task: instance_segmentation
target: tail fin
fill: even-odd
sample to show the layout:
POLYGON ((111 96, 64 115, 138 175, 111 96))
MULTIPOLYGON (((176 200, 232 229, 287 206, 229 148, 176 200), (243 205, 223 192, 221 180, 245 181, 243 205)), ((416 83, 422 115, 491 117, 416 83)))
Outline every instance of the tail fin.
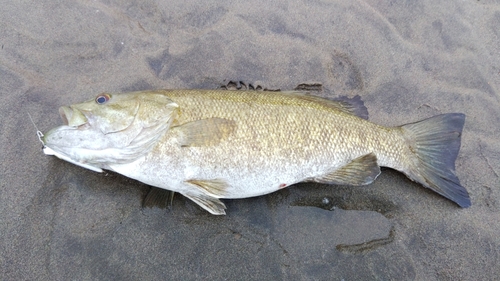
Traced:
POLYGON ((405 137, 410 145, 410 149, 415 153, 416 159, 410 164, 409 169, 405 172, 409 178, 422 184, 426 187, 451 200, 464 209, 472 205, 467 190, 460 183, 458 178, 455 174, 455 161, 459 151, 461 142, 461 134, 465 119, 465 115, 460 113, 450 113, 435 116, 415 123, 403 125, 401 128, 405 137))

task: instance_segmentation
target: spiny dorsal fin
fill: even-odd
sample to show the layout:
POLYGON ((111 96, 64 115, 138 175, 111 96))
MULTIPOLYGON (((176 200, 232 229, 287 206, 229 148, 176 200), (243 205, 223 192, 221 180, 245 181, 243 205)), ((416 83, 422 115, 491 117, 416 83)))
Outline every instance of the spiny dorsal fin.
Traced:
POLYGON ((181 193, 185 196, 190 199, 201 207, 206 210, 212 214, 217 215, 225 215, 225 211, 226 207, 219 199, 202 193, 181 193))
POLYGON ((236 129, 236 121, 222 118, 210 118, 189 122, 176 127, 174 128, 181 132, 180 141, 180 145, 183 147, 190 147, 209 146, 216 145, 222 141, 227 139, 236 129))
POLYGON ((288 92, 282 92, 282 93, 295 96, 297 98, 311 102, 317 103, 327 107, 339 110, 345 113, 350 114, 357 116, 366 120, 368 119, 368 111, 364 104, 359 94, 352 98, 345 96, 334 98, 325 98, 312 95, 302 92, 297 92, 292 91, 288 92))
POLYGON ((310 181, 328 184, 349 185, 364 185, 372 183, 377 177, 381 173, 380 168, 377 163, 377 159, 375 154, 369 153, 353 160, 349 163, 341 168, 330 173, 316 177, 310 178, 305 181, 310 181))

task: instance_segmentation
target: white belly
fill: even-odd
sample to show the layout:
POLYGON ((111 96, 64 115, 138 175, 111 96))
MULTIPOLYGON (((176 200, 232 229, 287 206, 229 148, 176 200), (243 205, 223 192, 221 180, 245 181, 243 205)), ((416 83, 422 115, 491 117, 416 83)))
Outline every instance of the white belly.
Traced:
POLYGON ((253 164, 249 164, 247 160, 236 156, 224 163, 209 163, 200 160, 200 155, 185 155, 185 157, 161 157, 161 159, 150 154, 131 163, 125 164, 113 164, 109 166, 113 171, 153 186, 181 193, 189 192, 195 187, 185 182, 189 180, 212 180, 216 179, 225 181, 228 185, 224 194, 218 198, 244 198, 258 196, 273 192, 322 173, 333 168, 326 160, 321 163, 310 163, 306 161, 298 163, 288 163, 281 159, 269 159, 256 162, 253 158, 253 164))

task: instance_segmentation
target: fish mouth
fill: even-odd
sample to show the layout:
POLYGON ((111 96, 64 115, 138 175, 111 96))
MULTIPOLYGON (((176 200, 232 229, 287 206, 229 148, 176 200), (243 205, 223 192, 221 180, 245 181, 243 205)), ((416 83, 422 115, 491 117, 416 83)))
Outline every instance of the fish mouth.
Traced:
POLYGON ((67 106, 63 106, 59 108, 59 113, 62 120, 65 125, 73 127, 77 127, 86 124, 88 121, 84 114, 80 111, 76 109, 67 106))
POLYGON ((59 108, 59 114, 65 126, 69 124, 68 117, 72 115, 72 110, 68 107, 67 107, 64 106, 59 108))

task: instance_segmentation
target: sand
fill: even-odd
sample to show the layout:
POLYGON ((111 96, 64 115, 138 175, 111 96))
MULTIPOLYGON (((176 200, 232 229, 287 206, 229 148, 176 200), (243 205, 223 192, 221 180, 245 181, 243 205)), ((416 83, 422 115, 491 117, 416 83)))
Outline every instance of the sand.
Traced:
POLYGON ((494 280, 500 276, 500 146, 497 139, 500 134, 500 3, 495 1, 341 1, 200 1, 196 4, 186 4, 182 1, 72 1, 49 0, 45 1, 3 1, 0 10, 0 141, 0 280, 416 280, 494 280), (412 182, 398 172, 388 169, 370 186, 354 187, 300 184, 266 196, 237 200, 225 200, 228 216, 212 216, 182 196, 176 196, 171 209, 141 208, 141 200, 149 190, 148 186, 113 173, 96 173, 43 154, 28 113, 43 132, 62 123, 58 115, 57 107, 87 100, 100 93, 163 88, 216 88, 231 80, 257 84, 267 88, 292 89, 300 83, 322 83, 324 96, 360 95, 368 108, 371 121, 386 125, 398 125, 449 112, 464 112, 467 117, 456 167, 458 177, 471 194, 472 208, 464 209, 412 182))

